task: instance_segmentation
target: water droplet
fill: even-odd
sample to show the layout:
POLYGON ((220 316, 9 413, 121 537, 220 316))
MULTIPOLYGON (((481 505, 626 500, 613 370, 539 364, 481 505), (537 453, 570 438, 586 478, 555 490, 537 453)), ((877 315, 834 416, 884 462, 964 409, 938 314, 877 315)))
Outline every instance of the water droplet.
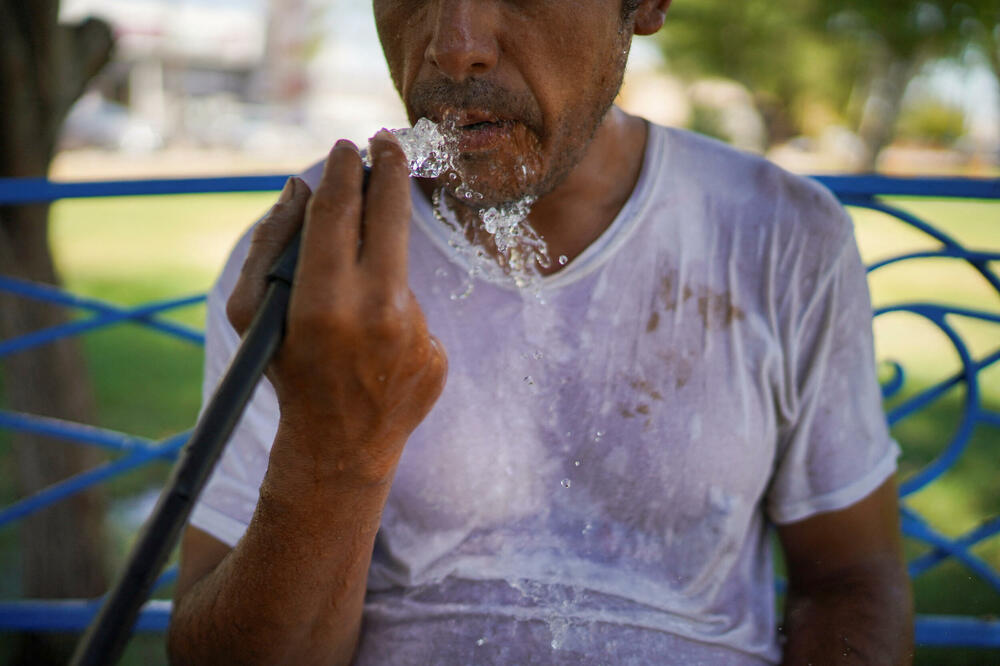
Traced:
POLYGON ((581 532, 581 534, 585 535, 589 533, 593 528, 592 524, 588 522, 588 523, 585 524, 584 528, 581 532))
POLYGON ((476 645, 481 647, 482 646, 486 643, 486 638, 480 638, 476 641, 476 645))
POLYGON ((562 487, 567 488, 571 487, 571 480, 567 478, 565 478, 560 482, 562 487))
POLYGON ((525 376, 523 381, 528 384, 530 385, 534 385, 534 383, 533 378, 529 375, 530 376, 525 376))
POLYGON ((579 467, 581 463, 579 460, 575 460, 577 461, 574 461, 574 466, 575 466, 579 467))
POLYGON ((558 258, 558 263, 561 265, 566 265, 568 262, 568 257, 565 255, 560 255, 558 258))
POLYGON ((443 278, 448 276, 448 271, 444 267, 440 267, 436 269, 435 274, 436 277, 443 278))
POLYGON ((377 376, 377 380, 380 382, 385 382, 386 380, 386 375, 382 374, 381 374, 377 376))
POLYGON ((532 353, 532 357, 537 360, 542 359, 544 355, 542 351, 538 350, 537 350, 532 353))
POLYGON ((598 431, 595 431, 593 440, 596 442, 602 441, 601 440, 605 434, 605 432, 601 430, 597 430, 598 431))

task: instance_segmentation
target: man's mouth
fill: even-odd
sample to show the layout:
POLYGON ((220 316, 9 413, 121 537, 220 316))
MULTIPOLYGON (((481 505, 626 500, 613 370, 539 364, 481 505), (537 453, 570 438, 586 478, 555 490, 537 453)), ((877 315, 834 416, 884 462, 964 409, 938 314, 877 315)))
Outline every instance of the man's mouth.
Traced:
POLYGON ((481 121, 464 125, 459 128, 463 130, 470 131, 479 130, 497 126, 499 123, 492 121, 481 121))
POLYGON ((467 110, 445 115, 445 122, 453 125, 456 131, 459 150, 464 153, 471 153, 492 150, 499 147, 500 143, 511 138, 514 121, 485 111, 467 110))
POLYGON ((484 125, 496 124, 500 124, 504 119, 498 115, 487 110, 475 109, 468 109, 464 110, 450 110, 446 111, 443 117, 446 122, 453 123, 455 127, 462 129, 469 129, 484 125))

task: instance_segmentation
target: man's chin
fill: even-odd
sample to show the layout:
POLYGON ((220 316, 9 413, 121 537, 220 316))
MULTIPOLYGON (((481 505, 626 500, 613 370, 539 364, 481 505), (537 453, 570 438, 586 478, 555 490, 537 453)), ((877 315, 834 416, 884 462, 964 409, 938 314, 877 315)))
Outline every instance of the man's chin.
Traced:
POLYGON ((492 187, 487 183, 479 182, 474 186, 468 187, 444 178, 443 182, 439 179, 438 186, 443 188, 451 201, 462 204, 466 208, 478 211, 493 208, 499 208, 521 203, 528 199, 534 199, 534 193, 527 188, 492 187))
POLYGON ((480 159, 478 155, 471 159, 467 158, 459 160, 459 174, 453 179, 450 174, 444 174, 438 181, 439 186, 443 186, 456 200, 474 208, 489 208, 520 201, 529 197, 536 198, 539 187, 537 169, 522 166, 520 161, 514 164, 510 164, 498 155, 490 159, 480 159))

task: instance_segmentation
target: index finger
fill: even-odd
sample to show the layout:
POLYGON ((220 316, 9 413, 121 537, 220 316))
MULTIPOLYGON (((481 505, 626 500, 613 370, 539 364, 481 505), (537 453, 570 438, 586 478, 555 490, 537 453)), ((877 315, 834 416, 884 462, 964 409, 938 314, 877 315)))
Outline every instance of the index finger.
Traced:
POLYGON ((411 212, 409 173, 406 157, 396 138, 386 130, 382 130, 372 140, 370 146, 373 166, 365 201, 364 218, 364 242, 361 250, 360 265, 369 273, 371 281, 383 284, 390 288, 406 286, 408 274, 409 229, 411 212))
POLYGON ((309 203, 304 224, 301 249, 295 279, 301 286, 316 282, 323 286, 329 286, 331 280, 336 282, 351 274, 355 267, 361 215, 362 164, 356 148, 347 141, 338 141, 328 156, 321 181, 309 203))

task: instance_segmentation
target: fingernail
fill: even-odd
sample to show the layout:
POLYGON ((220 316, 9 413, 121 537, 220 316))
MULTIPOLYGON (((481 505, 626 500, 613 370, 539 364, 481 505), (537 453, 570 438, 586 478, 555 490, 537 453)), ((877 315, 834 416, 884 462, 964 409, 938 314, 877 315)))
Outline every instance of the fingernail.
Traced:
POLYGON ((390 130, 386 128, 381 128, 372 138, 373 142, 376 139, 384 141, 397 142, 398 140, 395 135, 390 130))
POLYGON ((289 178, 286 182, 278 198, 278 203, 285 203, 291 199, 295 190, 295 178, 289 178))

